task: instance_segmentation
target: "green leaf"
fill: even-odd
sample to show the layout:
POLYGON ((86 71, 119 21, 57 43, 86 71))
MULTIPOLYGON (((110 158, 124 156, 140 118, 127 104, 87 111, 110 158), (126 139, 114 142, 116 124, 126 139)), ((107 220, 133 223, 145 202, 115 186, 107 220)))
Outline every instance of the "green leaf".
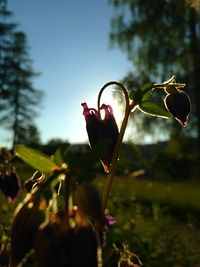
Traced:
POLYGON ((56 164, 61 165, 66 162, 65 161, 64 159, 68 151, 70 145, 68 144, 62 144, 62 145, 58 147, 54 155, 54 161, 56 164))
POLYGON ((152 89, 154 85, 154 83, 153 82, 149 82, 145 84, 141 87, 141 91, 148 91, 152 89))
POLYGON ((129 94, 129 98, 135 102, 136 103, 140 103, 140 102, 142 98, 142 94, 141 90, 131 90, 129 94))
POLYGON ((23 145, 19 145, 15 147, 15 154, 25 162, 31 166, 35 169, 38 170, 43 173, 49 173, 53 171, 55 169, 59 167, 53 162, 51 158, 40 151, 37 150, 23 145))
POLYGON ((145 84, 141 87, 142 96, 142 100, 140 101, 145 102, 146 102, 152 94, 153 90, 154 83, 150 82, 149 82, 145 84))
POLYGON ((155 116, 164 118, 168 118, 170 117, 170 113, 165 109, 159 105, 153 102, 149 101, 144 101, 146 102, 142 102, 139 106, 139 109, 143 112, 148 114, 152 116, 155 116))
POLYGON ((151 89, 143 93, 142 98, 142 102, 146 102, 152 94, 153 90, 154 89, 151 89))

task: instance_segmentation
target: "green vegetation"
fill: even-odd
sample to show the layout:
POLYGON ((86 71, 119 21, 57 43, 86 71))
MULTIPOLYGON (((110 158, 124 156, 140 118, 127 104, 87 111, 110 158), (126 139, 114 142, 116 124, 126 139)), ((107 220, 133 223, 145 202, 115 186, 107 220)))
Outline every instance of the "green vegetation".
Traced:
MULTIPOLYGON (((111 21, 110 34, 111 45, 119 47, 129 60, 132 65, 132 70, 124 77, 123 82, 130 90, 146 82, 156 79, 165 79, 172 73, 174 73, 189 85, 189 94, 192 100, 193 106, 190 121, 190 127, 186 128, 177 127, 172 121, 164 122, 161 120, 144 116, 139 113, 137 115, 140 119, 136 120, 134 115, 134 127, 137 123, 136 137, 138 131, 148 133, 151 137, 154 132, 156 138, 157 128, 165 134, 169 133, 177 136, 181 131, 183 135, 197 136, 197 141, 198 147, 200 140, 200 108, 199 104, 200 96, 200 75, 200 55, 199 51, 200 43, 200 31, 198 30, 200 26, 200 6, 199 1, 189 1, 185 0, 181 1, 169 0, 162 1, 162 6, 159 5, 157 1, 109 0, 114 10, 113 17, 111 21)), ((160 98, 160 94, 157 94, 157 102, 160 98)))
MULTIPOLYGON (((119 176, 115 178, 111 195, 108 206, 109 212, 115 218, 116 223, 111 226, 106 236, 106 245, 104 251, 104 267, 117 266, 117 259, 119 259, 119 252, 123 253, 123 243, 127 246, 124 253, 135 253, 145 266, 151 267, 164 266, 198 267, 200 260, 200 232, 199 228, 200 198, 199 192, 200 186, 199 182, 184 181, 186 182, 158 181, 142 178, 136 178, 130 175, 128 176, 119 176), (118 252, 115 251, 117 246, 118 252), (114 243, 116 247, 112 247, 114 243)), ((21 200, 26 192, 22 191, 17 200, 11 204, 7 202, 4 196, 0 193, 0 202, 5 204, 0 205, 1 221, 1 230, 3 235, 2 242, 4 245, 9 242, 9 231, 12 220, 14 209, 21 200)), ((33 174, 34 170, 19 160, 15 162, 17 171, 22 178, 23 182, 29 178, 33 174)), ((94 182, 102 193, 106 179, 106 175, 98 175, 94 182)))
MULTIPOLYGON (((108 256, 107 266, 115 266, 116 253, 113 249, 113 254, 109 254, 114 242, 118 248, 122 248, 123 241, 128 246, 130 251, 135 253, 141 260, 144 265, 149 267, 166 266, 181 266, 193 267, 199 266, 200 258, 200 236, 199 225, 200 203, 200 196, 199 194, 200 184, 187 182, 182 183, 172 182, 160 182, 140 179, 128 176, 130 177, 117 177, 114 183, 111 199, 109 203, 109 213, 115 217, 116 222, 108 233, 107 241, 108 241, 105 258, 108 256)), ((104 185, 104 177, 99 177, 95 182, 101 190, 104 185)))

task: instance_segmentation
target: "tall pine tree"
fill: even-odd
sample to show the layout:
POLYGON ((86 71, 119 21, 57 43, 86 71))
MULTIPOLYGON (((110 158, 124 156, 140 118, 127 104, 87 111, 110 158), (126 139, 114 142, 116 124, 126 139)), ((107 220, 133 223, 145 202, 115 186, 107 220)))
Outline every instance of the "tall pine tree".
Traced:
POLYGON ((9 85, 7 79, 7 68, 5 62, 7 55, 7 53, 11 44, 11 37, 15 28, 16 28, 16 24, 9 22, 10 17, 13 16, 11 12, 7 10, 7 1, 5 0, 0 0, 0 111, 1 111, 5 110, 8 94, 9 85))
MULTIPOLYGON (((0 8, 2 8, 4 16, 1 17, 2 23, 2 27, 6 29, 5 33, 0 34, 0 44, 6 44, 6 49, 4 45, 0 47, 1 53, 3 57, 1 64, 2 83, 1 87, 2 101, 0 112, 0 122, 8 129, 13 132, 13 136, 12 145, 28 143, 31 143, 33 136, 31 137, 32 129, 36 127, 34 120, 37 114, 37 106, 41 103, 42 91, 35 89, 31 80, 38 74, 32 69, 32 63, 29 57, 29 50, 27 44, 26 36, 23 32, 17 31, 15 24, 4 23, 5 21, 11 13, 6 10, 6 0, 0 0, 1 2, 0 8)), ((38 130, 37 132, 37 138, 38 136, 38 130)))

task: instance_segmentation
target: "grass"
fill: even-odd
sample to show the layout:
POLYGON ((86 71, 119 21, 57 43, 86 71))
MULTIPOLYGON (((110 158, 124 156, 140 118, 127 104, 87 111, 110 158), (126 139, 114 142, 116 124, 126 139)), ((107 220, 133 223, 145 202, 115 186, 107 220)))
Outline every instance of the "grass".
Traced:
MULTIPOLYGON (((154 181, 130 177, 116 177, 113 186, 112 195, 118 195, 125 200, 130 201, 136 201, 149 204, 156 203, 160 205, 160 206, 164 206, 172 211, 176 211, 182 213, 188 212, 196 214, 200 214, 200 183, 186 182, 174 182, 154 181)), ((98 177, 96 182, 101 191, 102 190, 105 182, 105 177, 98 177)))
MULTIPOLYGON (((116 219, 116 225, 113 225, 108 233, 108 250, 104 255, 108 255, 113 243, 117 244, 120 248, 124 242, 130 249, 140 257, 144 265, 148 267, 156 267, 160 266, 165 267, 200 267, 200 232, 199 228, 200 206, 200 193, 199 195, 200 184, 187 182, 182 183, 174 182, 170 182, 152 181, 130 177, 116 177, 108 206, 110 212, 116 219)), ((95 182, 102 192, 105 181, 105 177, 98 177, 95 182)), ((110 257, 105 266, 107 267, 116 266, 115 257, 110 257)))

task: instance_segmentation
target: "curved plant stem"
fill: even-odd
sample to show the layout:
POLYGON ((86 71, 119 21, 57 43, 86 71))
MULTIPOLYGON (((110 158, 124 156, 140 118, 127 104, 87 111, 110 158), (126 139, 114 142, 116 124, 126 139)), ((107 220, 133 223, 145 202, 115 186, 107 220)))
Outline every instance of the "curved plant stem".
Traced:
POLYGON ((121 147, 124 135, 127 125, 129 117, 131 110, 135 107, 134 103, 132 103, 130 105, 128 93, 125 87, 120 83, 115 81, 111 81, 103 86, 99 93, 98 98, 98 110, 100 110, 100 99, 103 92, 108 86, 113 85, 117 85, 123 93, 126 101, 125 113, 118 137, 113 156, 111 164, 110 171, 107 178, 105 187, 103 195, 103 207, 104 211, 106 210, 109 197, 111 191, 114 178, 121 147))
POLYGON ((119 82, 115 81, 111 81, 107 83, 100 89, 98 96, 98 100, 97 104, 98 108, 98 112, 100 109, 100 101, 102 94, 107 87, 109 86, 116 85, 120 88, 123 93, 125 97, 126 105, 126 110, 129 105, 129 98, 128 93, 125 87, 119 82))
MULTIPOLYGON (((131 111, 133 111, 136 109, 137 105, 138 104, 133 101, 130 102, 127 90, 126 89, 120 82, 113 81, 106 83, 101 89, 98 96, 98 104, 97 102, 99 114, 100 112, 100 102, 101 96, 104 90, 109 86, 114 85, 118 86, 123 93, 125 98, 126 104, 125 113, 118 137, 113 156, 111 164, 110 171, 107 178, 105 187, 103 195, 103 207, 104 211, 106 210, 109 197, 111 191, 114 178, 116 170, 121 147, 124 135, 127 125, 128 121, 131 111)), ((176 83, 175 78, 173 75, 170 79, 164 82, 159 84, 155 84, 150 88, 146 90, 151 90, 157 88, 164 88, 168 86, 169 85, 173 85, 182 90, 185 86, 185 84, 180 83, 176 83)))

